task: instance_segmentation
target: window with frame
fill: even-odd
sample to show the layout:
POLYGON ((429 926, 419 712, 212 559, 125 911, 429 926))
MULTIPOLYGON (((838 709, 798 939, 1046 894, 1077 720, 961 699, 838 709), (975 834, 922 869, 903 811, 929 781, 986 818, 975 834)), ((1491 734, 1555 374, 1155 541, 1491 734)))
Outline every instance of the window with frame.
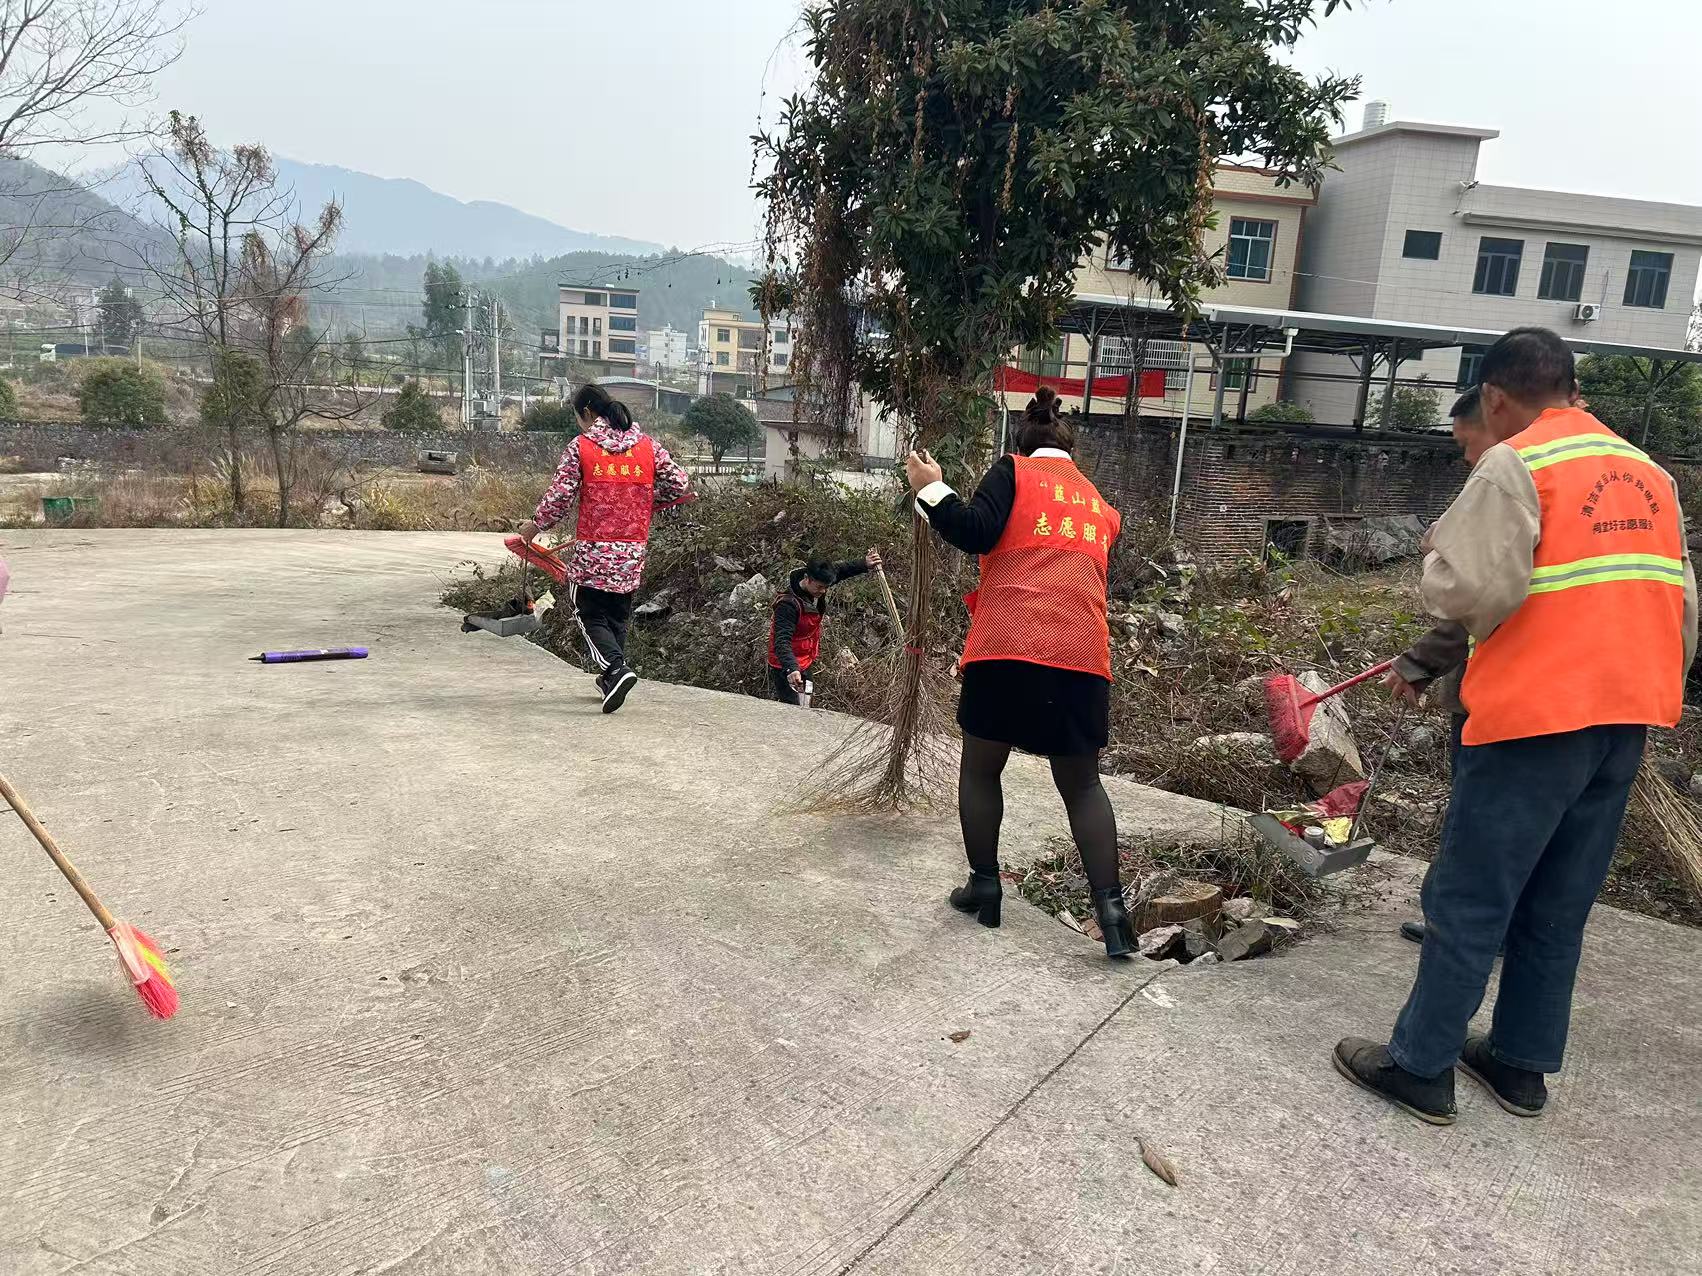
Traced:
POLYGON ((1633 250, 1624 296, 1624 305, 1631 307, 1663 309, 1666 305, 1668 288, 1674 258, 1673 254, 1639 250, 1633 250))
POLYGON ((1407 229, 1404 236, 1403 258, 1425 260, 1439 260, 1442 237, 1441 232, 1407 229))
POLYGON ((636 310, 637 306, 635 294, 612 293, 609 298, 609 306, 614 309, 636 310))
POLYGON ((772 361, 775 367, 785 367, 788 363, 789 359, 789 355, 784 352, 777 352, 772 355, 772 361))
POLYGON ((1242 360, 1230 360, 1223 363, 1222 368, 1222 381, 1226 390, 1239 391, 1247 385, 1248 367, 1247 362, 1242 360))
POLYGON ((1456 381, 1456 389, 1462 392, 1478 384, 1481 365, 1488 347, 1469 345, 1463 347, 1456 381))
POLYGON ((731 341, 731 330, 725 327, 721 327, 716 329, 716 340, 720 343, 726 343, 731 341))
POLYGON ((777 346, 789 344, 789 330, 783 329, 774 329, 772 333, 772 343, 777 346))
POLYGON ((592 318, 592 334, 598 336, 602 335, 602 319, 600 316, 592 318))
POLYGON ((609 344, 610 354, 635 354, 635 339, 611 338, 609 344))
POLYGON ((590 357, 589 340, 581 338, 578 343, 578 352, 581 357, 590 357))
POLYGON ((593 340, 592 345, 592 358, 602 358, 602 342, 599 340, 593 340))
POLYGON ((1274 221, 1231 217, 1226 275, 1230 278, 1252 281, 1268 281, 1272 274, 1273 248, 1278 224, 1274 221))
POLYGON ((1473 293, 1483 295, 1511 296, 1516 295, 1523 248, 1523 240, 1482 237, 1473 282, 1473 293))
POLYGON ((1150 369, 1163 371, 1165 375, 1165 395, 1185 392, 1188 384, 1190 352, 1188 346, 1182 342, 1171 340, 1148 339, 1145 366, 1150 369))
POLYGON ((722 351, 716 353, 716 366, 726 367, 730 365, 730 352, 722 351))
POLYGON ((624 316, 612 315, 609 320, 609 327, 611 331, 635 332, 636 328, 636 316, 624 316))
POLYGON ((1133 261, 1126 253, 1107 244, 1105 252, 1105 266, 1107 270, 1128 272, 1133 270, 1133 261))
POLYGON ((1025 348, 1019 363, 1020 370, 1042 377, 1060 377, 1064 374, 1066 338, 1060 338, 1048 346, 1039 348, 1025 348))
POLYGON ((1538 292, 1539 299, 1578 302, 1581 298, 1589 251, 1588 246, 1551 242, 1546 245, 1538 292))
POLYGON ((594 306, 600 306, 604 304, 604 294, 600 293, 587 292, 583 294, 584 300, 584 304, 594 306))

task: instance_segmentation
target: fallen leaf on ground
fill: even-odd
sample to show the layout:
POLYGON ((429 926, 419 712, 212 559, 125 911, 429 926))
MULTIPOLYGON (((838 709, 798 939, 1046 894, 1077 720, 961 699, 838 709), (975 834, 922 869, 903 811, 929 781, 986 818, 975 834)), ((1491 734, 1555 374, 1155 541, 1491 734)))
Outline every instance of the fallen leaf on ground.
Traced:
POLYGON ((971 1030, 960 1030, 949 1033, 949 1040, 955 1043, 961 1043, 969 1039, 971 1035, 971 1030))
POLYGON ((1155 1148, 1149 1147, 1144 1139, 1138 1139, 1142 1160, 1155 1175, 1171 1186, 1178 1186, 1179 1179, 1176 1169, 1169 1159, 1155 1148))
POLYGON ((1265 917, 1261 919, 1265 924, 1275 926, 1285 930, 1297 931, 1301 928, 1300 924, 1292 919, 1284 917, 1265 917))
POLYGON ((1067 926, 1079 932, 1085 933, 1081 924, 1070 912, 1068 909, 1060 909, 1057 915, 1058 920, 1067 926))

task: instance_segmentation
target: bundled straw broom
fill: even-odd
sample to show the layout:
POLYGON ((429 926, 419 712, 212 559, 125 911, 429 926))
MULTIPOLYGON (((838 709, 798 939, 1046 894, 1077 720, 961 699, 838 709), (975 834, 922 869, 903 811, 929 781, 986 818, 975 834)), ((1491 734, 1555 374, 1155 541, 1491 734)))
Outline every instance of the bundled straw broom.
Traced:
POLYGON ((1698 899, 1702 899, 1702 818, 1694 804, 1683 797, 1647 762, 1639 772, 1632 789, 1626 822, 1645 843, 1659 849, 1669 863, 1674 873, 1698 899))

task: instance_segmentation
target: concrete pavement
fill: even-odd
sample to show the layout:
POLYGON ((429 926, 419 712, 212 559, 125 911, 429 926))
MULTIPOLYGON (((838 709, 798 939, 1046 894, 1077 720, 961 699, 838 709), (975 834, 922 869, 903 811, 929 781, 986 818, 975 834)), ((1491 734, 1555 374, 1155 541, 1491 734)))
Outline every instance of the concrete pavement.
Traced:
MULTIPOLYGON (((1273 959, 1206 971, 1120 965, 1013 897, 996 933, 949 914, 940 898, 962 865, 951 814, 879 820, 797 814, 788 799, 844 723, 752 700, 643 683, 621 715, 603 718, 586 677, 521 641, 463 634, 435 595, 457 559, 501 557, 497 537, 366 533, 43 532, 2 534, 16 591, 0 609, 0 762, 115 909, 171 946, 185 1009, 156 1025, 123 988, 97 928, 16 823, 0 816, 0 928, 0 1273, 877 1272, 1679 1272, 1702 1254, 1702 1036, 1697 1029, 1698 933, 1601 910, 1586 952, 1572 1054, 1547 1117, 1521 1123, 1462 1086, 1460 1125, 1437 1131, 1387 1110, 1334 1076, 1326 1051, 1340 1034, 1384 1030, 1403 996, 1416 953, 1375 913, 1273 959), (371 645, 368 662, 264 668, 244 660, 264 647, 371 645), (1184 1182, 1169 1190, 1139 1166, 1137 1133, 1171 1154, 1184 1182)), ((1014 772, 1007 855, 1031 854, 1064 827, 1039 767, 1014 772)), ((1198 804, 1122 784, 1115 794, 1125 826, 1208 828, 1216 816, 1198 804)))

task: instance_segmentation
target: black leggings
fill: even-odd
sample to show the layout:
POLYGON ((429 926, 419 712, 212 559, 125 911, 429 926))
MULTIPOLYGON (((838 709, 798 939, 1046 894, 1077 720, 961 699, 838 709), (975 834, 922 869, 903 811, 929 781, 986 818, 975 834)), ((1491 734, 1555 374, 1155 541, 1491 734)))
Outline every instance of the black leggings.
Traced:
MULTIPOLYGON (((1114 812, 1100 778, 1097 753, 1049 758, 1053 780, 1065 804, 1071 830, 1092 889, 1117 888, 1120 884, 1118 851, 1114 812)), ((1013 746, 965 734, 959 782, 960 819, 969 866, 977 872, 997 873, 998 841, 1003 814, 1002 773, 1013 746)))

